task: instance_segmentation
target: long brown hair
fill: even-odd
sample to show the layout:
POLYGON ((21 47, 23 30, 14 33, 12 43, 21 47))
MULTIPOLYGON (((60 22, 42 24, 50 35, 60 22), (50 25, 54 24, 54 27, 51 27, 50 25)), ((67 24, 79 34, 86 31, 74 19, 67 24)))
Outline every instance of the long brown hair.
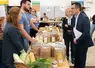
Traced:
POLYGON ((19 24, 18 23, 18 16, 20 12, 20 8, 18 7, 12 7, 9 11, 7 17, 7 23, 10 23, 14 26, 18 28, 19 24))

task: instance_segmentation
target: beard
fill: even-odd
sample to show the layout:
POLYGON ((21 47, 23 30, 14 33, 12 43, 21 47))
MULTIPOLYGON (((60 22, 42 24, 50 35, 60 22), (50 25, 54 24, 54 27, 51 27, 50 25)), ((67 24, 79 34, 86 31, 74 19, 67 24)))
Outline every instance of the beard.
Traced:
POLYGON ((26 12, 30 12, 29 11, 25 6, 24 9, 26 12))

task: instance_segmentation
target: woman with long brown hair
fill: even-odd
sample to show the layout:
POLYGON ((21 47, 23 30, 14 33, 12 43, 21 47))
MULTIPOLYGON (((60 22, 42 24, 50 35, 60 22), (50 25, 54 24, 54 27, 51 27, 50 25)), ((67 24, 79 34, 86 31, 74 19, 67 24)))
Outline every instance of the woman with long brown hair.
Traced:
POLYGON ((24 50, 24 46, 23 48, 24 44, 23 39, 21 34, 20 33, 19 29, 18 28, 19 25, 18 24, 19 21, 21 16, 20 13, 20 8, 16 7, 12 7, 9 11, 7 17, 7 21, 4 32, 3 36, 3 40, 2 53, 2 62, 6 65, 8 65, 8 68, 15 68, 14 65, 13 61, 14 63, 13 57, 13 53, 15 53, 19 55, 24 52, 26 52, 24 50))

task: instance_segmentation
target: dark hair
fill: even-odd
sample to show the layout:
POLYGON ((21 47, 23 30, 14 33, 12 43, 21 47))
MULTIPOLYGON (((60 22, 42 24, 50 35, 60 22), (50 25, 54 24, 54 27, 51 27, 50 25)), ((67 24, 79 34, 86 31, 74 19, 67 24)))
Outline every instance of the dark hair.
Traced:
POLYGON ((72 3, 73 6, 74 4, 77 9, 78 7, 81 12, 81 4, 77 2, 73 2, 75 3, 72 3))
POLYGON ((84 7, 81 7, 81 11, 82 11, 87 8, 84 7))
POLYGON ((43 13, 43 15, 46 15, 46 13, 43 13))
POLYGON ((25 5, 26 1, 32 2, 31 1, 31 0, 21 0, 20 5, 21 7, 24 2, 25 5))
POLYGON ((92 20, 95 21, 95 15, 93 15, 92 20))

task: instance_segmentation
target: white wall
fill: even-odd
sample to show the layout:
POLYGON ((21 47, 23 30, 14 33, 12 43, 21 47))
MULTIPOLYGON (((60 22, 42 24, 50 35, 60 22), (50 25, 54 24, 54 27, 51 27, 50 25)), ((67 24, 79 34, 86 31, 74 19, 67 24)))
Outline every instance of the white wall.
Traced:
POLYGON ((70 3, 71 0, 30 0, 33 1, 40 1, 42 7, 43 6, 65 6, 70 5, 71 1, 70 3))
POLYGON ((86 10, 86 12, 89 17, 94 15, 95 13, 95 0, 94 0, 90 3, 84 3, 85 8, 86 7, 90 7, 86 10))
MULTIPOLYGON (((69 6, 71 5, 71 1, 76 1, 74 0, 30 0, 33 1, 40 1, 40 5, 43 6, 60 6, 64 7, 69 6)), ((95 7, 94 9, 95 4, 95 0, 83 0, 86 1, 93 1, 93 2, 89 4, 90 3, 84 3, 85 7, 89 7, 89 10, 88 8, 86 12, 88 16, 93 16, 91 15, 95 14, 95 7)), ((19 4, 21 0, 9 0, 9 4, 13 5, 19 5, 19 4), (14 4, 14 3, 15 3, 16 4, 14 4)), ((78 0, 78 1, 79 1, 80 0, 78 0)))
POLYGON ((9 0, 9 6, 20 6, 20 1, 22 0, 9 0))
MULTIPOLYGON (((40 15, 41 16, 42 16, 44 12, 45 12, 50 19, 54 19, 56 17, 63 17, 65 15, 64 12, 66 8, 71 5, 71 1, 69 0, 37 0, 35 1, 40 1, 41 10, 40 15), (61 10, 60 7, 64 7, 63 8, 64 11, 63 12, 59 11, 61 10), (48 8, 49 6, 50 12, 47 11, 47 6, 48 8)), ((34 1, 36 0, 31 0, 34 1)))
POLYGON ((41 2, 41 6, 65 6, 70 5, 71 1, 70 3, 70 0, 40 0, 41 2))

